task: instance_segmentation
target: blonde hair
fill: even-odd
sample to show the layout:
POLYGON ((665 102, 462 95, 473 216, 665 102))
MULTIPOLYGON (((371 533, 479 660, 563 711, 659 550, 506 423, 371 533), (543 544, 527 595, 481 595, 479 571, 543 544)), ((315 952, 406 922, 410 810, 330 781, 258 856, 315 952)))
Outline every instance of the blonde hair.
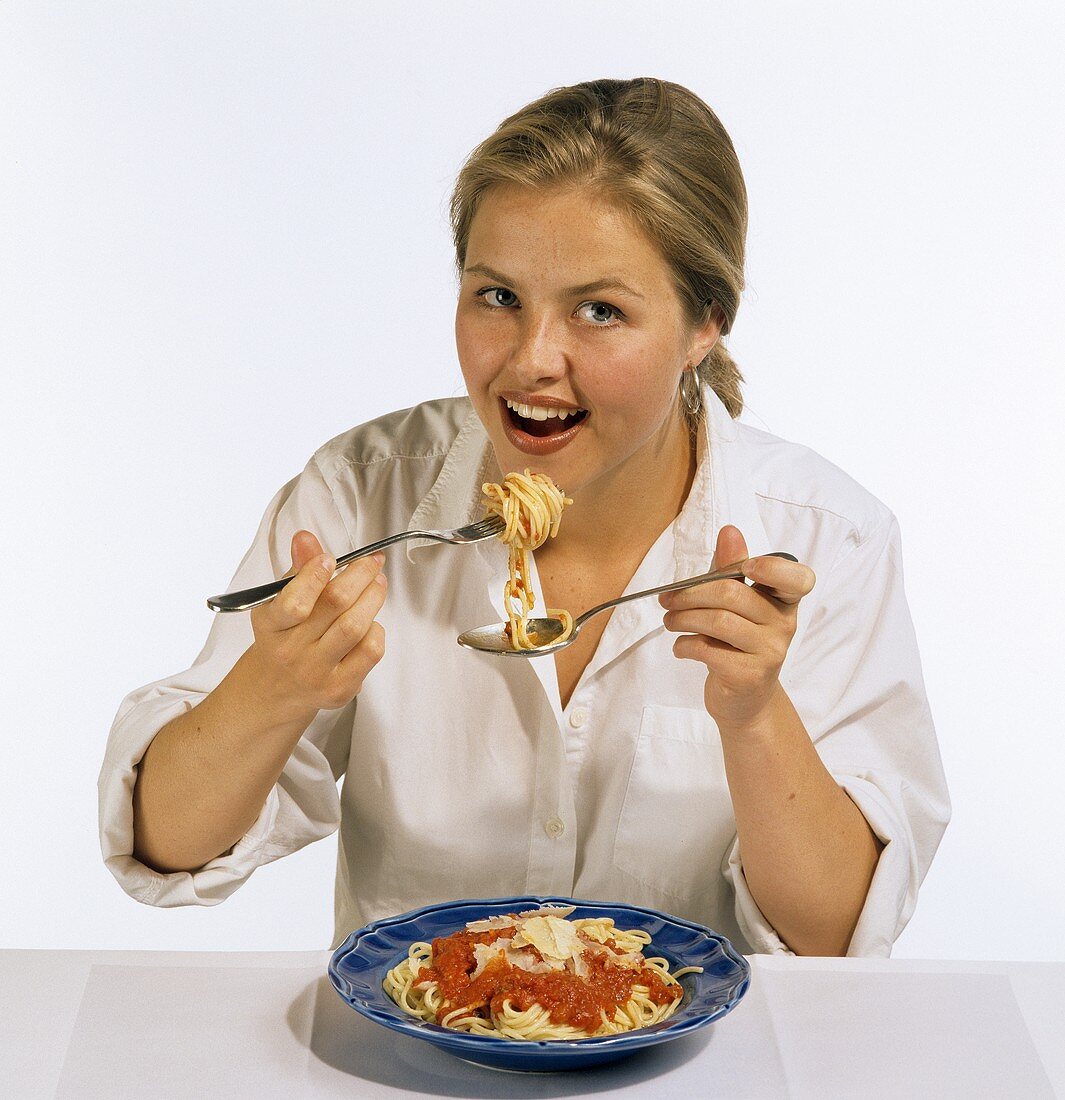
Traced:
MULTIPOLYGON (((687 320, 694 326, 705 323, 715 309, 724 335, 731 330, 743 290, 747 207, 746 189, 732 142, 716 115, 697 95, 679 85, 651 77, 628 80, 603 79, 555 89, 512 115, 470 153, 458 175, 451 200, 451 223, 459 273, 464 267, 471 224, 485 193, 496 184, 531 186, 590 185, 625 210, 657 245, 672 271, 687 320)), ((700 383, 709 383, 734 418, 742 412, 741 374, 720 339, 702 361, 682 374, 681 392, 686 412, 694 423, 701 414, 700 383)))

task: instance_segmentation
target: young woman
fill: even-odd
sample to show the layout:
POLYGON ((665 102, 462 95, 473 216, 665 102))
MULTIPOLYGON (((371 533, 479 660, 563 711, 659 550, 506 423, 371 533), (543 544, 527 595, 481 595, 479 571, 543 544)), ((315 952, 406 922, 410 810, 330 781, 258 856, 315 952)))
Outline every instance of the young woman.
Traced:
POLYGON ((645 903, 718 928, 746 951, 886 955, 908 919, 950 812, 903 587, 897 523, 881 503, 815 453, 740 423, 740 376, 722 344, 740 305, 747 215, 745 187, 732 145, 714 113, 687 89, 657 80, 599 81, 556 90, 507 119, 465 162, 452 197, 452 219, 460 280, 455 339, 469 397, 428 402, 360 426, 325 444, 271 502, 231 588, 255 586, 291 568, 296 577, 275 600, 245 615, 220 615, 191 669, 130 694, 119 709, 100 779, 104 860, 131 896, 154 905, 217 904, 259 867, 339 828, 335 944, 365 921, 443 899, 545 893, 645 903), (465 548, 407 543, 334 574, 334 556, 398 530, 455 527, 484 515, 481 485, 526 468, 548 474, 572 499, 558 536, 535 554, 540 604, 580 611, 599 602, 749 557, 747 584, 726 580, 627 605, 588 621, 576 643, 553 656, 519 661, 472 653, 454 644, 460 630, 502 619, 507 549, 497 540, 465 548), (796 555, 798 563, 763 556, 776 549, 796 555))

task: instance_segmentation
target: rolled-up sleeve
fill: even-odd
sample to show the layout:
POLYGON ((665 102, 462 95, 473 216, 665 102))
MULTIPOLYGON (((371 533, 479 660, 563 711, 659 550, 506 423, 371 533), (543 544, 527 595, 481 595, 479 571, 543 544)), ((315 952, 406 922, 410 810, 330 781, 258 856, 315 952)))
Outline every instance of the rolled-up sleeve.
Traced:
MULTIPOLYGON (((883 848, 848 950, 850 956, 887 956, 913 913, 919 889, 950 818, 950 805, 937 741, 926 695, 914 630, 904 591, 899 529, 891 515, 865 538, 856 534, 827 575, 818 579, 819 598, 782 672, 782 681, 830 773, 862 812, 883 848)), ((726 854, 722 869, 735 889, 737 922, 754 950, 763 953, 791 953, 759 909, 745 882, 738 840, 726 854)))
MULTIPOLYGON (((258 867, 333 833, 340 823, 340 804, 336 785, 346 765, 354 702, 338 710, 320 711, 298 743, 253 826, 231 849, 193 872, 160 873, 133 858, 133 793, 140 761, 159 729, 189 710, 214 689, 254 640, 248 614, 215 615, 204 649, 188 670, 135 690, 122 701, 110 732, 98 783, 100 843, 104 862, 124 890, 138 902, 164 907, 193 904, 216 905, 236 890, 258 867)), ((351 536, 314 457, 301 474, 281 488, 267 507, 253 542, 227 589, 248 588, 282 575, 290 565, 291 535, 302 528, 312 531, 332 554, 342 553, 352 545, 351 536)))

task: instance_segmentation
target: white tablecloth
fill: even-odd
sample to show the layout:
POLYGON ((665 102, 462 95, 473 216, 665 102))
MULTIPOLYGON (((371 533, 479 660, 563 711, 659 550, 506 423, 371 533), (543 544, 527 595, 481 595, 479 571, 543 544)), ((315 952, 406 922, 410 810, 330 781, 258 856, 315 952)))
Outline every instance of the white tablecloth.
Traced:
POLYGON ((421 1042, 392 1033, 360 1017, 341 1001, 324 975, 329 952, 237 953, 42 951, 0 951, 0 1093, 20 1097, 399 1097, 480 1097, 647 1096, 764 1097, 1065 1097, 1065 963, 972 963, 752 957, 752 988, 734 1012, 698 1033, 610 1065, 580 1072, 542 1075, 502 1073, 469 1065, 421 1042))

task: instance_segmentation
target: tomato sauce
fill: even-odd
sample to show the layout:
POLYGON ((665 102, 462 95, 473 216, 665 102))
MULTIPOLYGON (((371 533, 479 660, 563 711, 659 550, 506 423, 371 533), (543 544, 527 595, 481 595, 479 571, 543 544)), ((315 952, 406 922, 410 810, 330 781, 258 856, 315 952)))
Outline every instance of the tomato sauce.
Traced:
POLYGON ((509 1000, 513 1010, 524 1011, 536 1003, 548 1011, 552 1023, 574 1026, 591 1034, 601 1026, 601 1010, 611 1019, 616 1009, 628 1000, 635 984, 648 988, 650 999, 657 1004, 670 1004, 680 998, 682 991, 679 986, 666 984, 657 972, 647 967, 631 969, 608 965, 606 954, 585 952, 584 958, 590 973, 583 978, 566 971, 534 974, 512 966, 502 958, 492 960, 474 981, 470 976, 476 968, 474 948, 477 944, 489 944, 501 937, 514 936, 514 927, 475 933, 462 931, 432 941, 433 963, 419 971, 417 981, 435 981, 445 1002, 436 1020, 461 1007, 485 1018, 502 1011, 503 1002, 509 1000))

